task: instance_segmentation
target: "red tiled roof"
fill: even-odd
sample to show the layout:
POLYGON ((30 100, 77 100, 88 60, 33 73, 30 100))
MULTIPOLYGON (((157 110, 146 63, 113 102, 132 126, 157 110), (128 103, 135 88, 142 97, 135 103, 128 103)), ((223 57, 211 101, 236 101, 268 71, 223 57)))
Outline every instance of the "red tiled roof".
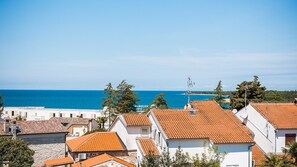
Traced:
POLYGON ((122 151, 126 150, 122 142, 116 133, 117 132, 95 132, 75 139, 69 140, 66 143, 72 152, 83 152, 102 151, 122 151))
POLYGON ((137 141, 144 156, 148 155, 150 151, 151 151, 154 156, 159 156, 160 154, 155 144, 152 140, 153 139, 149 139, 148 139, 143 138, 137 139, 137 141))
POLYGON ((64 127, 69 128, 71 127, 69 126, 76 125, 89 125, 89 122, 93 120, 92 119, 86 118, 74 118, 58 117, 53 117, 49 119, 52 120, 58 121, 65 124, 65 123, 68 124, 64 127))
POLYGON ((276 128, 279 129, 297 129, 297 105, 296 105, 293 103, 252 103, 251 105, 265 118, 276 128))
POLYGON ((102 164, 103 163, 105 163, 109 161, 114 161, 123 165, 127 167, 135 167, 134 165, 127 162, 116 157, 109 155, 105 153, 105 154, 100 155, 86 160, 81 162, 78 162, 72 165, 72 167, 89 167, 102 164))
POLYGON ((229 117, 230 118, 235 122, 233 123, 235 123, 247 134, 252 138, 254 138, 254 133, 250 130, 244 125, 243 125, 239 119, 233 114, 231 110, 224 110, 225 112, 229 117))
POLYGON ((73 164, 73 161, 71 157, 67 157, 63 158, 59 158, 55 159, 45 160, 44 163, 46 166, 46 167, 50 167, 62 165, 73 164))
POLYGON ((244 132, 224 111, 216 102, 212 101, 194 101, 191 103, 194 108, 194 114, 192 115, 186 110, 178 110, 168 109, 164 110, 156 109, 151 110, 151 114, 153 114, 167 137, 167 138, 172 139, 179 139, 202 138, 209 139, 215 143, 252 143, 254 142, 249 135, 244 132))
POLYGON ((255 162, 255 166, 260 166, 264 164, 262 163, 265 159, 265 154, 257 145, 253 145, 255 146, 252 146, 252 158, 255 162))
POLYGON ((146 114, 123 114, 120 116, 122 116, 128 127, 129 126, 150 126, 151 124, 151 123, 149 119, 146 114))
MULTIPOLYGON (((65 133, 69 132, 67 130, 60 122, 52 120, 42 120, 38 121, 17 121, 16 124, 20 129, 20 132, 17 133, 17 135, 37 134, 59 133, 65 133)), ((11 132, 7 133, 4 133, 3 128, 3 122, 1 122, 0 125, 0 135, 12 135, 12 133, 11 132)), ((12 122, 10 122, 10 129, 12 126, 12 122)))

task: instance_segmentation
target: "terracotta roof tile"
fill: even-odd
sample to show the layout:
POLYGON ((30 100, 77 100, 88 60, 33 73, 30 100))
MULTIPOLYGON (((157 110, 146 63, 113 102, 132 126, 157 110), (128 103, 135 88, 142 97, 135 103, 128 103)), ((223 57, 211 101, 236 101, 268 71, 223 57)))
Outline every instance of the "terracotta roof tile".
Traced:
POLYGON ((69 140, 66 143, 72 152, 82 152, 101 151, 122 151, 126 150, 122 142, 116 133, 117 132, 95 132, 75 139, 69 140))
POLYGON ((155 144, 152 139, 146 139, 142 138, 144 139, 137 139, 137 141, 139 145, 144 156, 148 155, 151 150, 152 152, 152 154, 156 156, 159 156, 160 154, 155 144))
POLYGON ((265 153, 256 145, 255 144, 252 148, 252 158, 255 162, 255 166, 260 166, 264 164, 262 163, 265 159, 265 153))
POLYGON ((154 109, 150 112, 155 116, 157 120, 164 132, 168 139, 173 139, 204 138, 209 139, 215 143, 253 143, 253 140, 239 127, 224 111, 216 102, 212 101, 195 101, 191 103, 194 108, 194 114, 191 115, 188 110, 178 110, 168 109, 164 110, 154 109))
POLYGON ((293 103, 252 103, 251 105, 265 118, 276 128, 279 129, 297 129, 297 106, 293 103))
POLYGON ((151 123, 149 119, 146 114, 123 114, 120 116, 122 116, 128 127, 129 126, 150 126, 151 124, 151 123))
MULTIPOLYGON (((20 129, 17 135, 38 134, 59 133, 65 133, 69 132, 67 130, 60 122, 52 120, 42 120, 40 121, 17 121, 16 124, 20 129)), ((1 122, 0 125, 0 135, 13 135, 9 132, 10 133, 4 133, 3 128, 3 122, 1 122)), ((10 127, 12 127, 12 122, 10 122, 10 127)))
POLYGON ((235 123, 247 134, 252 138, 254 138, 254 133, 250 130, 243 124, 241 122, 232 112, 231 110, 224 110, 225 112, 229 117, 229 118, 233 119, 231 120, 235 122, 233 123, 235 123))
POLYGON ((55 159, 45 160, 44 163, 46 166, 47 167, 49 167, 61 165, 73 164, 73 161, 71 157, 67 157, 63 158, 59 158, 55 159))
POLYGON ((86 160, 81 162, 78 162, 72 165, 72 167, 89 167, 102 164, 103 163, 110 161, 115 161, 119 163, 128 167, 135 167, 134 165, 127 162, 116 157, 106 154, 103 154, 98 156, 97 156, 86 160))

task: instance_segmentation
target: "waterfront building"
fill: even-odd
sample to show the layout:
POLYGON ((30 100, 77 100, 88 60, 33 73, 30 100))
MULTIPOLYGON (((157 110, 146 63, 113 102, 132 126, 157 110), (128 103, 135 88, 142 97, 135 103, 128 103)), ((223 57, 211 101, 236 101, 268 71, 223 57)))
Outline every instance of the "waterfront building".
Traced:
POLYGON ((103 111, 101 110, 80 109, 60 109, 54 108, 34 107, 5 107, 3 113, 3 118, 8 117, 10 118, 14 118, 26 120, 48 120, 51 118, 56 117, 75 118, 79 117, 80 118, 91 118, 95 119, 98 117, 103 116, 103 111))

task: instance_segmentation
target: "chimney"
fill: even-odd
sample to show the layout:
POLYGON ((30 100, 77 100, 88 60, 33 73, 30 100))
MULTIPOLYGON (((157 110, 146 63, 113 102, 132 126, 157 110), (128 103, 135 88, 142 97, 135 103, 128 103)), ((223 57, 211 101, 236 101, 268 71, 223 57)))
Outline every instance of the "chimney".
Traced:
POLYGON ((4 133, 9 133, 9 119, 6 119, 3 124, 3 129, 4 133))
POLYGON ((17 131, 16 120, 13 120, 12 127, 12 131, 13 137, 11 138, 16 139, 17 135, 17 131))

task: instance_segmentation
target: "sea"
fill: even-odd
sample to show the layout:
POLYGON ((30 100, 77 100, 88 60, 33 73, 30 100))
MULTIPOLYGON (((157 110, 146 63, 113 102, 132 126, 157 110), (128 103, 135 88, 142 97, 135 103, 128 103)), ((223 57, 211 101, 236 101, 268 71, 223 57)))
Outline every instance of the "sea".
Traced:
MULTIPOLYGON (((102 90, 0 90, 0 96, 2 96, 4 104, 4 107, 39 107, 52 108, 75 109, 102 109, 101 105, 103 102, 102 98, 106 96, 102 90)), ((187 102, 188 98, 184 91, 135 91, 138 99, 137 105, 142 106, 148 106, 158 94, 162 93, 165 94, 164 98, 166 99, 168 104, 170 108, 183 108, 187 102)), ((189 96, 191 100, 207 100, 214 97, 216 95, 208 94, 197 94, 189 96)))

